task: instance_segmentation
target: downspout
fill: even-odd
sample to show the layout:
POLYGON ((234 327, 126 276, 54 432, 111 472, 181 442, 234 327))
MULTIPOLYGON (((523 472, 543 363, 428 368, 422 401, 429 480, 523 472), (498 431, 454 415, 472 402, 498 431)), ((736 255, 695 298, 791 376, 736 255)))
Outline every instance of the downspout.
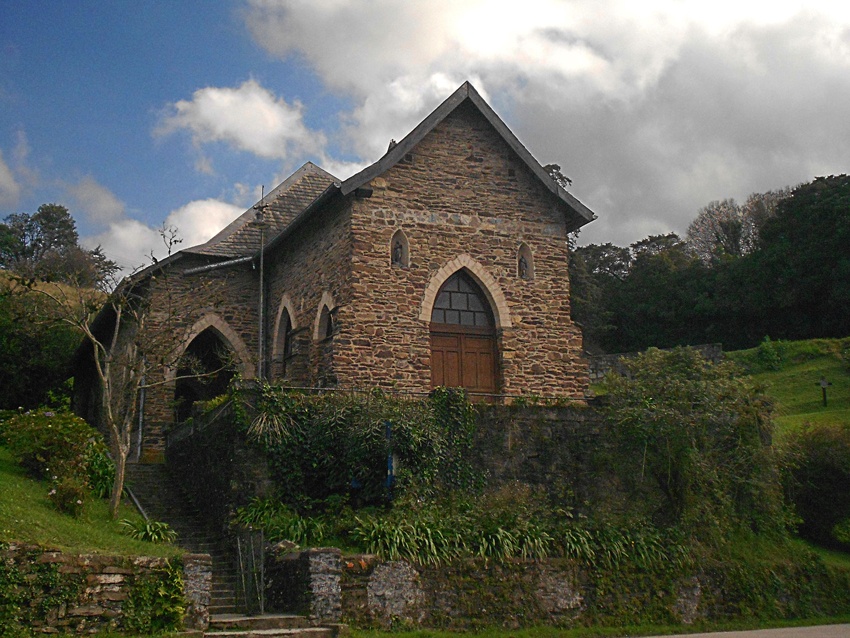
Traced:
POLYGON ((142 383, 139 392, 138 423, 137 450, 136 453, 136 462, 140 461, 143 437, 143 433, 144 413, 146 396, 145 377, 142 377, 142 383))

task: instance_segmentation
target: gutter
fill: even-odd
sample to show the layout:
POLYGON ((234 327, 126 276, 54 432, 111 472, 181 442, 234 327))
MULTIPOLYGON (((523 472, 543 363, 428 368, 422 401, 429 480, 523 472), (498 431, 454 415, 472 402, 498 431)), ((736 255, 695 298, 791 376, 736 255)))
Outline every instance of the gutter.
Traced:
POLYGON ((199 274, 219 269, 251 262, 255 257, 251 255, 225 261, 198 267, 188 269, 183 271, 182 275, 190 275, 199 274))

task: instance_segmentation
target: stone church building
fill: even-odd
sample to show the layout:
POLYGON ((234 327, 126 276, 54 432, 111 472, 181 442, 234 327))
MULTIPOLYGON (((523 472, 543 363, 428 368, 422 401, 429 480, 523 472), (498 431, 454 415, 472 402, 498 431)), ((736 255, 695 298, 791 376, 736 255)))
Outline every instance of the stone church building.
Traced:
MULTIPOLYGON (((588 384, 580 330, 570 317, 567 235, 595 218, 591 211, 554 181, 469 83, 464 84, 378 161, 343 182, 312 163, 307 163, 207 243, 183 250, 143 272, 156 308, 160 273, 167 270, 171 296, 185 305, 178 330, 187 350, 205 365, 214 366, 226 350, 242 378, 261 377, 293 387, 382 388, 394 391, 425 394, 436 386, 462 386, 480 400, 500 401, 506 396, 583 397, 588 384)), ((228 381, 226 377, 212 383, 183 380, 150 387, 140 400, 141 456, 153 457, 162 450, 164 427, 189 415, 192 401, 217 395, 228 381)), ((91 412, 92 397, 82 382, 77 393, 78 412, 91 412)))

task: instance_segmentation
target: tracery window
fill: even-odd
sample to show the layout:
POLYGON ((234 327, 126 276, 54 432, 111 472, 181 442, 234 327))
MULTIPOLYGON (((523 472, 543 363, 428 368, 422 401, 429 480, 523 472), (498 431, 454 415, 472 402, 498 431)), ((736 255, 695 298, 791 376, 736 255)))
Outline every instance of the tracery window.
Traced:
POLYGON ((441 288, 434 305, 431 319, 432 323, 487 328, 492 328, 494 324, 493 315, 488 302, 480 288, 468 274, 461 270, 449 277, 441 288))

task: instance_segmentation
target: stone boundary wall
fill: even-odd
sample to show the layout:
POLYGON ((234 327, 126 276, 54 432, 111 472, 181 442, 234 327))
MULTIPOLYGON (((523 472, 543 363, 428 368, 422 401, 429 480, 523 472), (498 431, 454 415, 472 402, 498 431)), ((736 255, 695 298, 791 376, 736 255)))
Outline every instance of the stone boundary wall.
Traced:
MULTIPOLYGON (((663 568, 657 572, 637 570, 619 576, 622 587, 611 587, 611 581, 594 574, 571 559, 556 558, 537 561, 516 560, 505 562, 470 559, 439 566, 421 566, 402 561, 384 561, 373 555, 342 555, 337 549, 313 549, 271 558, 279 576, 270 585, 270 593, 296 586, 303 594, 308 607, 290 608, 280 605, 282 599, 269 595, 268 612, 309 613, 313 624, 343 622, 359 628, 411 628, 422 627, 466 630, 498 626, 515 629, 540 625, 570 627, 625 621, 637 609, 644 621, 689 624, 702 620, 714 621, 753 617, 744 600, 748 593, 740 589, 740 569, 736 564, 715 561, 698 566, 690 573, 679 573, 663 568), (294 576, 290 581, 280 577, 285 571, 294 576)), ((799 564, 769 567, 753 585, 766 592, 769 600, 765 617, 790 618, 843 614, 850 611, 850 574, 820 568, 814 570, 802 560, 799 564)))
MULTIPOLYGON (((620 373, 625 373, 625 369, 622 363, 622 359, 631 359, 641 353, 638 352, 623 353, 598 355, 586 355, 589 365, 589 375, 591 383, 598 382, 612 369, 620 373)), ((723 356, 722 344, 709 344, 690 346, 701 353, 707 360, 717 363, 722 360, 723 356)))
MULTIPOLYGON (((32 585, 34 590, 24 603, 35 620, 31 628, 42 633, 94 633, 104 631, 119 631, 124 629, 124 605, 131 596, 135 585, 148 577, 156 578, 166 566, 168 559, 156 557, 131 557, 88 554, 78 555, 46 550, 36 546, 8 544, 0 548, 0 582, 22 582, 18 586, 24 593, 28 584, 32 585)), ((187 554, 182 557, 186 612, 183 622, 185 629, 205 630, 208 626, 212 571, 211 557, 206 554, 187 554)))
POLYGON ((303 614, 316 624, 323 623, 339 623, 342 615, 342 597, 341 582, 342 566, 341 551, 335 548, 323 548, 291 553, 281 553, 271 552, 265 570, 266 582, 267 608, 271 610, 285 610, 290 613, 303 614))

